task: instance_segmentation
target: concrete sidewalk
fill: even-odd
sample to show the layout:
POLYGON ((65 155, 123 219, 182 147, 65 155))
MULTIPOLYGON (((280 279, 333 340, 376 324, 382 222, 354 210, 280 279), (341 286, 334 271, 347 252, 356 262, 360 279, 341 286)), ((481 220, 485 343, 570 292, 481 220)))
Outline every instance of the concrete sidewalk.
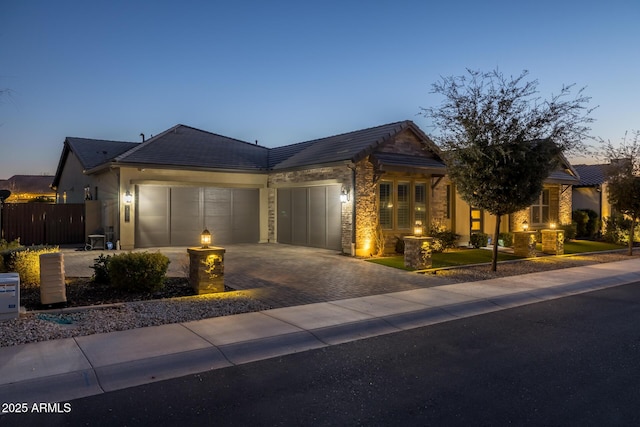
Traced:
POLYGON ((152 382, 342 343, 571 295, 640 281, 640 263, 636 259, 475 282, 455 284, 283 308, 203 320, 0 348, 0 394, 12 402, 61 402, 152 382))

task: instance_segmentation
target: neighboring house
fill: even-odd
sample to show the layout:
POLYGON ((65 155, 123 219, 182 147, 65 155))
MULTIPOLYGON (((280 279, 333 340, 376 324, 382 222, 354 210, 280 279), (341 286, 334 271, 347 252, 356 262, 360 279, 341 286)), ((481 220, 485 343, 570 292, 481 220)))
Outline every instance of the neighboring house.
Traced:
POLYGON ((11 194, 5 201, 7 203, 23 203, 36 201, 45 202, 55 202, 55 191, 50 188, 54 177, 49 175, 15 175, 7 180, 0 180, 0 189, 10 190, 11 194))
POLYGON ((580 181, 573 186, 573 209, 589 209, 598 213, 603 225, 606 224, 605 219, 611 216, 612 212, 612 208, 608 200, 608 186, 606 180, 606 169, 608 165, 604 164, 594 164, 592 165, 575 165, 574 167, 580 175, 580 181))
MULTIPOLYGON (((382 238, 387 251, 392 251, 398 238, 412 233, 416 221, 421 221, 427 233, 434 222, 462 234, 461 245, 474 226, 490 230, 491 221, 481 212, 479 224, 470 209, 456 196, 454 187, 445 176, 446 170, 437 146, 412 121, 404 121, 276 148, 268 148, 182 125, 178 125, 142 143, 132 143, 66 138, 53 185, 61 202, 85 200, 95 219, 96 229, 112 234, 124 249, 151 247, 197 245, 200 233, 205 227, 213 233, 214 244, 253 242, 275 242, 332 249, 359 256, 370 256, 382 238)), ((565 207, 565 192, 575 178, 569 167, 550 177, 541 198, 530 217, 540 223, 557 218, 563 223, 566 210, 570 222, 571 206, 565 207)), ((505 225, 505 231, 519 227, 513 220, 505 225)))

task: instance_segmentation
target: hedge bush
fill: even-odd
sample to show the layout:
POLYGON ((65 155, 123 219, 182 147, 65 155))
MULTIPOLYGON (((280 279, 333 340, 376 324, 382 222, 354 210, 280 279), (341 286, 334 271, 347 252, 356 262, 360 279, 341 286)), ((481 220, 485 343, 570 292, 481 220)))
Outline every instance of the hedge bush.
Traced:
POLYGON ((108 262, 108 270, 109 282, 113 287, 131 292, 143 292, 159 290, 163 287, 164 282, 170 261, 168 257, 160 253, 136 252, 138 253, 130 252, 112 256, 108 262))
POLYGON ((488 245, 489 238, 488 234, 484 233, 472 233, 470 237, 470 243, 473 247, 477 249, 481 247, 484 247, 488 245))
POLYGON ((433 253, 440 253, 448 249, 455 248, 458 240, 460 236, 452 231, 444 230, 440 230, 432 229, 429 237, 433 237, 432 250, 433 253))
POLYGON ((501 239, 502 243, 502 246, 507 247, 512 247, 513 245, 513 233, 507 232, 501 232, 503 233, 499 233, 498 238, 499 242, 501 239))
POLYGON ((58 247, 42 246, 35 246, 31 247, 21 247, 4 250, 1 255, 2 263, 1 270, 5 272, 11 271, 19 273, 21 284, 31 284, 40 285, 40 268, 39 257, 43 254, 60 252, 58 247))
POLYGON ((569 224, 563 224, 559 225, 560 229, 564 230, 564 240, 566 241, 570 241, 575 239, 577 235, 577 225, 576 223, 573 223, 569 224))

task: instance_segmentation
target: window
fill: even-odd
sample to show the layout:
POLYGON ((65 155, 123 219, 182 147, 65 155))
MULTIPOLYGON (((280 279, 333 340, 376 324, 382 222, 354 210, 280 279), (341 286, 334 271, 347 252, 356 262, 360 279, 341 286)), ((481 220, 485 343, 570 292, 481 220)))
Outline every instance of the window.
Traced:
POLYGON ((410 211, 410 183, 399 183, 397 186, 397 228, 402 229, 406 229, 410 228, 411 224, 410 211))
POLYGON ((483 214, 482 210, 477 208, 472 207, 470 211, 470 227, 471 233, 478 232, 482 232, 483 228, 482 220, 483 214))
POLYGON ((382 182, 379 186, 379 222, 380 226, 384 229, 393 229, 393 216, 392 187, 392 183, 388 182, 382 182))
POLYGON ((549 214, 550 210, 549 204, 550 198, 550 194, 549 189, 544 189, 540 195, 538 199, 531 207, 531 220, 532 224, 544 224, 548 222, 550 218, 549 214))
POLYGON ((386 181, 381 181, 378 187, 378 203, 379 223, 382 228, 388 230, 411 230, 417 221, 421 221, 424 227, 427 221, 427 190, 426 183, 418 183, 403 181, 398 182, 386 181))
POLYGON ((419 221, 420 221, 423 227, 426 227, 427 223, 426 212, 426 184, 422 183, 417 183, 419 184, 415 184, 414 197, 414 224, 419 221))

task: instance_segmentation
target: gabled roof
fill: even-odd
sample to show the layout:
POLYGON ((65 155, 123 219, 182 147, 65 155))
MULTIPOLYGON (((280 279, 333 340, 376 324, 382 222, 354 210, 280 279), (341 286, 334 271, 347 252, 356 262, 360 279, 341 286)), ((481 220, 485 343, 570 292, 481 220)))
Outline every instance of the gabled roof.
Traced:
POLYGON ((255 170, 263 170, 267 168, 268 149, 264 147, 179 124, 164 132, 155 136, 113 159, 114 163, 155 166, 159 165, 186 168, 223 169, 250 171, 255 170))
POLYGON ((601 164, 587 165, 574 165, 574 167, 580 176, 580 182, 574 185, 577 187, 595 186, 603 184, 606 180, 606 168, 608 165, 601 164))
POLYGON ((347 161, 357 162, 373 152, 375 148, 399 133, 407 129, 412 129, 423 141, 427 141, 432 145, 432 149, 437 153, 437 148, 423 132, 411 121, 407 120, 332 136, 271 149, 269 155, 269 167, 274 170, 297 168, 307 166, 326 164, 347 161))
POLYGON ((125 152, 138 145, 138 143, 104 140, 100 140, 72 137, 67 137, 65 140, 63 150, 57 166, 57 170, 51 185, 54 189, 58 186, 61 174, 69 154, 71 152, 75 154, 84 170, 89 170, 101 165, 111 160, 115 157, 125 152))

